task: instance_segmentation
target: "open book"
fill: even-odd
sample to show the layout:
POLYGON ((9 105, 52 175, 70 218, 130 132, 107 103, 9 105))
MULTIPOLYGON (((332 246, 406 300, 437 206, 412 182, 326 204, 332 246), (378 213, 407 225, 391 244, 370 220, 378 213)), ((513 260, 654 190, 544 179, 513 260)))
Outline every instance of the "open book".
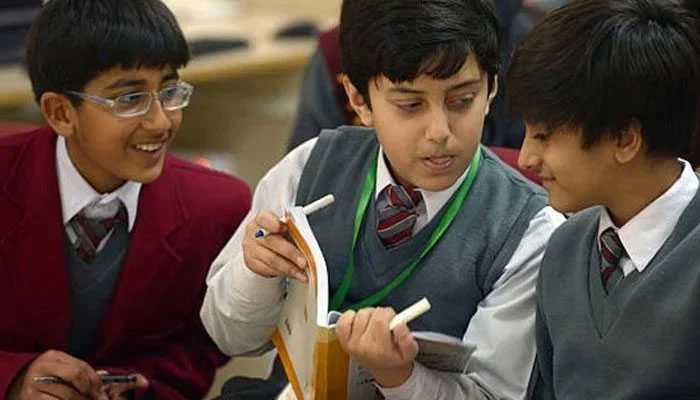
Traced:
MULTIPOLYGON (((328 310, 329 294, 327 268, 320 248, 314 236, 302 207, 292 207, 287 210, 286 217, 290 235, 307 260, 309 284, 289 279, 282 312, 277 328, 273 334, 272 340, 278 351, 294 396, 298 400, 352 400, 381 398, 370 374, 343 351, 335 333, 334 325, 340 313, 328 310)), ((429 368, 458 373, 464 372, 473 349, 467 346, 458 338, 431 332, 413 332, 419 346, 419 353, 416 360, 429 368)))

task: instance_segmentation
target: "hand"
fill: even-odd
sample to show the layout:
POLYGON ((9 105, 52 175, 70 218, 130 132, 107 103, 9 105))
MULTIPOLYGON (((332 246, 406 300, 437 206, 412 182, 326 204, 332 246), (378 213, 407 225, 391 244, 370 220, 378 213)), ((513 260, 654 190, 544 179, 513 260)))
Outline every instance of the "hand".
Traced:
POLYGON ((366 308, 358 311, 348 311, 343 314, 336 325, 336 332, 340 343, 344 350, 370 372, 378 384, 383 387, 394 387, 405 383, 409 378, 413 370, 413 361, 418 352, 418 345, 406 325, 402 324, 394 328, 393 333, 389 328, 389 323, 396 313, 390 308, 366 308))
MULTIPOLYGON (((124 400, 128 399, 128 393, 133 390, 138 389, 146 389, 149 385, 148 381, 142 374, 129 374, 137 377, 136 382, 122 383, 108 383, 103 386, 103 390, 110 400, 124 400)), ((107 374, 109 371, 102 370, 98 371, 98 375, 107 374)))
POLYGON ((38 357, 21 373, 13 380, 8 391, 8 400, 54 400, 58 399, 65 400, 106 400, 106 396, 101 390, 102 384, 96 371, 85 362, 59 351, 49 350, 38 357), (64 380, 68 384, 34 382, 33 378, 38 376, 55 376, 64 380))
POLYGON ((303 282, 309 282, 305 271, 307 263, 301 251, 289 240, 283 235, 287 230, 287 226, 278 219, 272 212, 263 210, 247 225, 245 237, 242 244, 244 260, 247 267, 259 275, 266 277, 288 276, 303 282), (260 229, 264 229, 269 232, 264 238, 254 238, 255 233, 260 229))

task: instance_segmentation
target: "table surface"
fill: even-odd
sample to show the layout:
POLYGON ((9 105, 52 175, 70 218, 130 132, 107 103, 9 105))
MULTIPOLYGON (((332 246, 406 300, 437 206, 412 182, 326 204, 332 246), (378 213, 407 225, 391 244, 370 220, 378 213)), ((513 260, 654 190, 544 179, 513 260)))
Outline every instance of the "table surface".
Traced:
MULTIPOLYGON (((184 33, 187 39, 241 37, 248 40, 249 46, 245 48, 219 51, 194 58, 186 68, 181 71, 182 78, 194 84, 230 79, 243 78, 267 72, 281 72, 301 69, 316 45, 314 38, 275 40, 275 34, 280 28, 298 21, 311 21, 321 29, 328 28, 337 22, 340 9, 341 0, 238 0, 237 7, 232 7, 233 3, 225 3, 231 0, 202 0, 195 2, 179 0, 170 0, 171 6, 178 17, 184 33), (207 2, 211 5, 209 15, 203 15, 207 2)), ((21 105, 32 100, 31 85, 21 65, 0 66, 0 108, 7 108, 21 105)))

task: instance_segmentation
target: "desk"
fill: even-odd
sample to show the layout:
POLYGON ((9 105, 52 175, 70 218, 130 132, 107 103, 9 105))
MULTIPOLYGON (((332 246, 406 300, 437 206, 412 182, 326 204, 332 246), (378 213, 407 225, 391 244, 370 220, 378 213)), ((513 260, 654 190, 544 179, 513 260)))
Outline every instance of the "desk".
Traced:
MULTIPOLYGON (((180 19, 183 31, 188 39, 195 39, 201 37, 220 37, 235 36, 248 38, 250 48, 218 52, 200 56, 192 60, 182 72, 182 78, 195 84, 248 77, 271 72, 297 71, 302 67, 315 47, 315 41, 311 39, 289 40, 274 40, 274 33, 285 24, 302 19, 315 21, 322 29, 336 24, 340 9, 341 0, 241 0, 241 13, 225 20, 219 19, 212 22, 198 21, 183 15, 180 19)), ((9 108, 19 106, 32 101, 31 84, 20 66, 0 67, 0 108, 9 108)), ((206 0, 197 2, 200 7, 206 7, 206 0)))

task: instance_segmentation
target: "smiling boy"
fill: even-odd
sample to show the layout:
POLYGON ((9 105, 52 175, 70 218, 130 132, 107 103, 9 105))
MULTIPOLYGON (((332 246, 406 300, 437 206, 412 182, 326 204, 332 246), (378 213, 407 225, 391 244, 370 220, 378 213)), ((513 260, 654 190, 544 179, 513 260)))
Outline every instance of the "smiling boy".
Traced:
POLYGON ((340 43, 347 95, 365 127, 340 127, 298 146, 263 178, 255 193, 252 211, 212 266, 201 316, 208 331, 226 354, 243 354, 265 349, 279 317, 284 291, 283 276, 305 280, 305 262, 299 251, 283 236, 284 228, 278 219, 287 204, 306 204, 328 193, 335 194, 335 204, 308 217, 329 268, 331 309, 348 310, 337 327, 342 346, 371 372, 384 396, 389 399, 522 398, 534 359, 534 289, 540 258, 550 233, 564 218, 545 205, 543 192, 479 145, 484 120, 497 89, 501 32, 490 0, 344 0, 341 14, 340 43), (388 324, 395 312, 388 307, 401 310, 426 295, 432 304, 433 310, 411 324, 414 329, 435 331, 461 338, 477 349, 464 375, 432 371, 413 361, 417 346, 405 325, 394 330, 394 342, 388 324), (260 227, 272 233, 260 240, 253 237, 260 227))
POLYGON ((697 375, 700 368, 700 328, 698 238, 700 234, 700 202, 698 177, 686 159, 698 125, 700 86, 700 47, 697 19, 676 0, 574 0, 548 16, 534 28, 514 54, 508 80, 511 108, 526 121, 527 132, 519 160, 520 166, 536 171, 542 178, 552 206, 562 212, 577 212, 552 235, 543 260, 537 291, 537 338, 539 378, 532 387, 535 399, 666 399, 697 398, 700 391, 697 375))
POLYGON ((190 399, 202 397, 210 385, 215 368, 226 360, 207 336, 198 318, 207 268, 250 207, 250 192, 240 180, 170 157, 166 152, 182 122, 182 109, 188 105, 194 88, 180 79, 177 70, 189 61, 187 45, 171 12, 159 0, 51 0, 35 21, 28 38, 27 65, 36 99, 48 125, 36 131, 0 138, 0 314, 0 397, 11 399, 190 399), (102 385, 98 373, 136 374, 134 383, 102 385), (39 376, 56 376, 66 382, 61 384, 36 381, 39 376))

